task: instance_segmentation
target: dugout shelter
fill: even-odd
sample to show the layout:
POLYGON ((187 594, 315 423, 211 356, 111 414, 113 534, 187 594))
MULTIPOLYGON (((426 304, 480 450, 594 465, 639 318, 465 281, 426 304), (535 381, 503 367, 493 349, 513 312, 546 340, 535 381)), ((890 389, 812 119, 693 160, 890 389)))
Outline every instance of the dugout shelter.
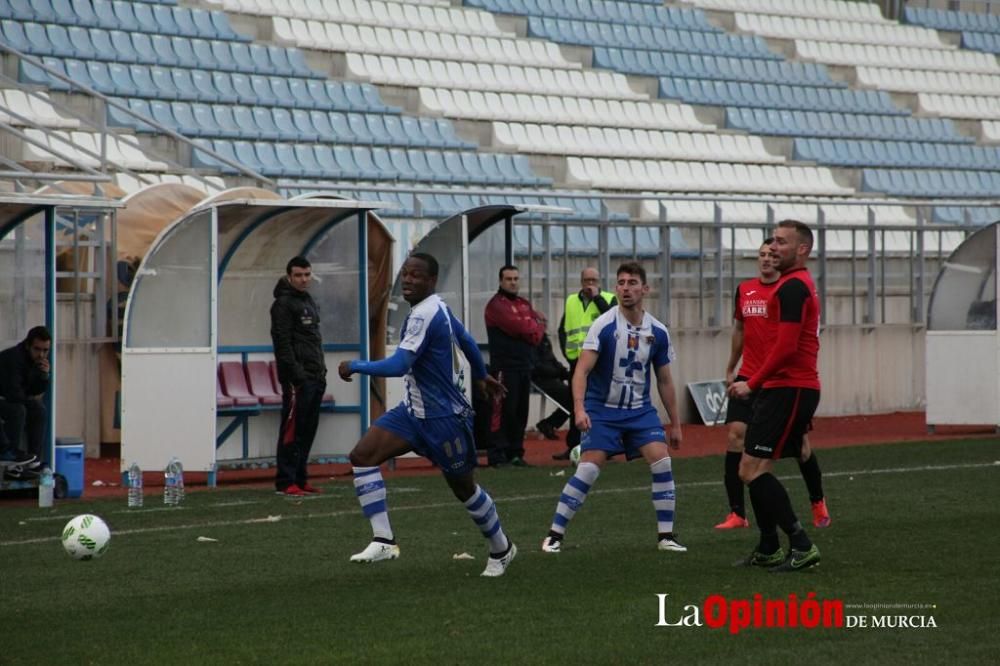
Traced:
POLYGON ((951 254, 936 278, 929 303, 926 339, 926 422, 931 431, 937 425, 992 425, 1000 427, 1000 337, 997 330, 998 266, 998 222, 984 227, 967 237, 951 254))
MULTIPOLYGON (((62 432, 59 414, 76 407, 71 404, 75 391, 68 391, 65 401, 60 398, 60 387, 66 382, 60 374, 65 357, 61 343, 87 334, 74 330, 73 321, 63 325, 58 316, 57 280, 69 277, 87 283, 100 283, 103 279, 103 262, 98 257, 86 267, 77 266, 70 272, 57 269, 57 253, 67 251, 78 254, 89 247, 96 256, 107 249, 107 239, 114 237, 115 217, 121 203, 96 196, 68 196, 51 193, 37 193, 32 195, 9 194, 0 195, 0 349, 5 349, 22 341, 30 327, 44 324, 52 334, 49 389, 43 397, 48 421, 41 457, 57 475, 56 496, 65 495, 65 479, 61 478, 55 448, 57 436, 66 435, 79 442, 81 432, 62 432), (95 240, 95 234, 104 240, 95 240)), ((5 481, 0 478, 0 488, 27 487, 36 485, 37 481, 5 481)), ((83 298, 79 290, 69 298, 83 298)))
POLYGON ((242 188, 204 200, 160 232, 139 267, 126 307, 122 359, 122 472, 135 462, 144 470, 162 470, 175 455, 187 470, 207 471, 212 485, 218 465, 273 461, 281 408, 280 389, 275 376, 269 314, 274 288, 291 256, 304 255, 311 261, 315 279, 310 291, 319 307, 328 375, 327 397, 312 453, 314 459, 336 459, 347 453, 370 423, 369 380, 341 383, 335 371, 340 360, 369 357, 372 330, 384 330, 385 306, 378 293, 387 294, 391 237, 372 211, 382 203, 324 198, 283 199, 265 190, 242 188))

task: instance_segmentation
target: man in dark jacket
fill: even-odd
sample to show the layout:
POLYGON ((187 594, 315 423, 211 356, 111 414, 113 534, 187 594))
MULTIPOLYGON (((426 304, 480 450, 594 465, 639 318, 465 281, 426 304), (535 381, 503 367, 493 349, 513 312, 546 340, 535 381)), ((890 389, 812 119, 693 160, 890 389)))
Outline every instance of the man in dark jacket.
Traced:
POLYGON ((487 304, 484 315, 489 345, 491 373, 503 383, 507 393, 500 404, 495 404, 491 427, 491 447, 488 454, 490 465, 497 466, 509 463, 515 466, 525 466, 523 440, 528 417, 531 374, 535 349, 544 334, 544 328, 539 321, 541 317, 526 299, 518 296, 519 274, 517 267, 506 265, 499 270, 499 289, 487 304))
POLYGON ((50 365, 51 335, 44 326, 36 326, 29 330, 25 340, 12 347, 0 352, 0 453, 0 466, 12 468, 19 467, 36 467, 40 465, 47 421, 46 407, 42 401, 43 394, 48 390, 50 365), (21 435, 26 435, 28 452, 24 453, 20 449, 21 435))
MULTIPOLYGON (((568 383, 570 376, 569 370, 555 357, 551 341, 546 333, 535 350, 536 356, 532 376, 533 383, 548 396, 559 404, 561 408, 557 408, 547 417, 539 421, 536 425, 536 429, 548 439, 558 439, 556 430, 562 427, 572 412, 572 395, 568 383)), ((543 318, 541 322, 544 328, 547 321, 543 318)))
POLYGON ((281 494, 296 496, 322 492, 308 483, 307 463, 318 425, 321 403, 326 387, 326 369, 321 339, 319 309, 307 290, 312 277, 310 261, 297 255, 289 261, 286 268, 286 276, 280 279, 273 292, 275 300, 271 308, 271 334, 283 400, 276 456, 277 470, 275 482, 277 491, 281 494))

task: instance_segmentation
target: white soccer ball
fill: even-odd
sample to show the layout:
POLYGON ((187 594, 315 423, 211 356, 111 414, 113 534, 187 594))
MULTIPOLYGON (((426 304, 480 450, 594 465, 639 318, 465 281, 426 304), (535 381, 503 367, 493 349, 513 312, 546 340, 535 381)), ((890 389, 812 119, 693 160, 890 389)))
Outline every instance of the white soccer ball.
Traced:
POLYGON ((101 556, 108 549, 111 536, 108 526, 100 517, 90 514, 84 514, 75 517, 66 524, 62 534, 62 544, 67 553, 77 560, 90 560, 101 556))
POLYGON ((581 454, 581 450, 580 445, 576 445, 570 452, 569 459, 573 465, 578 465, 580 458, 581 454))

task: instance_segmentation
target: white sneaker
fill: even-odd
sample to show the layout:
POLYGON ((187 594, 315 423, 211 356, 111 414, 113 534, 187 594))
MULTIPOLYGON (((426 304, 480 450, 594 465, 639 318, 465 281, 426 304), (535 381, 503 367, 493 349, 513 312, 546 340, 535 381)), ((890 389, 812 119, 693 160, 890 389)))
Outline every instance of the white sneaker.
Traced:
POLYGON ((541 548, 542 551, 546 553, 561 553, 561 548, 562 540, 560 539, 549 536, 544 539, 541 548))
POLYGON ((510 546, 506 554, 499 558, 495 558, 491 555, 488 559, 486 567, 481 574, 481 576, 488 577, 498 577, 504 575, 507 568, 517 553, 517 546, 511 541, 510 546))
POLYGON ((398 545, 373 541, 361 552, 350 556, 350 562, 372 563, 387 560, 392 560, 398 558, 400 554, 400 549, 398 545))
POLYGON ((668 536, 659 540, 658 545, 658 550, 662 551, 683 552, 687 552, 687 547, 678 542, 673 536, 668 536))

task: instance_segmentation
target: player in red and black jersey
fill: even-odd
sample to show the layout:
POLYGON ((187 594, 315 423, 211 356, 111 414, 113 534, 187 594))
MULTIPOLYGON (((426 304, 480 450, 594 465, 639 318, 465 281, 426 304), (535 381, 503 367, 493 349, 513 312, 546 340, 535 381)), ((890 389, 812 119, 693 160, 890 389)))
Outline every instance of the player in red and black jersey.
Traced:
MULTIPOLYGON (((730 356, 726 371, 727 386, 737 381, 745 381, 757 371, 763 363, 773 340, 774 327, 770 326, 767 316, 768 304, 781 276, 777 268, 778 259, 771 247, 774 237, 765 239, 758 252, 758 266, 759 276, 740 283, 735 294, 733 330, 730 356)), ((739 472, 747 425, 751 420, 754 394, 745 399, 731 398, 727 405, 728 445, 724 466, 724 483, 731 511, 715 529, 748 528, 743 487, 739 472)), ((810 495, 815 527, 826 527, 830 522, 823 491, 821 471, 815 456, 810 449, 807 437, 803 436, 799 466, 810 495)))
POLYGON ((820 384, 817 366, 819 346, 819 300, 806 264, 813 245, 813 235, 808 226, 798 221, 784 220, 777 225, 772 246, 781 275, 767 304, 767 316, 773 341, 761 366, 744 381, 736 381, 729 387, 730 397, 745 399, 757 391, 745 439, 745 447, 739 469, 740 477, 749 488, 751 501, 761 536, 757 548, 739 564, 768 567, 773 571, 794 571, 809 568, 819 563, 820 553, 798 521, 785 488, 772 472, 775 459, 801 456, 803 439, 819 402, 820 384), (789 536, 790 551, 786 559, 777 534, 778 526, 789 536))

